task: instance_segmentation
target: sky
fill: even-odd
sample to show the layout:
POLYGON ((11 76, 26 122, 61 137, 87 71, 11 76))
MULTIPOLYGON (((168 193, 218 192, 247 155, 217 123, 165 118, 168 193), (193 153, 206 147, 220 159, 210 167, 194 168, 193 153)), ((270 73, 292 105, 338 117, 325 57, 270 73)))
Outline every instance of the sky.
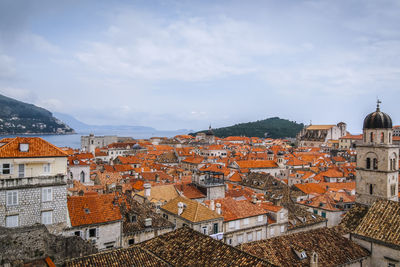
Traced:
POLYGON ((332 1, 316 0, 243 1, 205 0, 199 1, 147 0, 139 1, 31 0, 0 0, 0 94, 38 105, 54 112, 66 113, 88 124, 127 125, 149 126, 162 130, 190 129, 194 130, 207 129, 210 124, 215 128, 242 122, 254 121, 276 116, 305 124, 335 124, 342 121, 348 124, 348 131, 360 134, 364 117, 375 110, 377 97, 382 101, 381 110, 389 114, 395 124, 400 124, 400 115, 397 108, 400 95, 400 0, 342 0, 332 1))

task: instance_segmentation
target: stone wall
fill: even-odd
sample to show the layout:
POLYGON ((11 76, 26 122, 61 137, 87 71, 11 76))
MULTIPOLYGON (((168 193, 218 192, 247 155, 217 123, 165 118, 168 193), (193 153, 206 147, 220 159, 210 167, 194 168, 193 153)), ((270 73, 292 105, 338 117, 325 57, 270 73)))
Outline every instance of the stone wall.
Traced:
POLYGON ((6 203, 7 190, 0 190, 0 226, 5 226, 6 220, 6 216, 15 215, 19 215, 19 226, 29 226, 37 223, 41 223, 41 212, 46 211, 53 211, 52 222, 54 224, 66 223, 67 205, 67 196, 66 184, 60 185, 48 185, 44 187, 52 188, 52 201, 42 202, 42 187, 26 187, 14 189, 12 191, 18 191, 18 205, 7 206, 6 203))
POLYGON ((97 249, 87 242, 78 237, 67 237, 57 236, 50 234, 44 225, 37 224, 29 227, 8 228, 0 227, 0 266, 9 263, 13 266, 23 265, 21 263, 38 259, 42 259, 48 256, 58 265, 63 263, 67 259, 92 254, 97 252, 97 249))

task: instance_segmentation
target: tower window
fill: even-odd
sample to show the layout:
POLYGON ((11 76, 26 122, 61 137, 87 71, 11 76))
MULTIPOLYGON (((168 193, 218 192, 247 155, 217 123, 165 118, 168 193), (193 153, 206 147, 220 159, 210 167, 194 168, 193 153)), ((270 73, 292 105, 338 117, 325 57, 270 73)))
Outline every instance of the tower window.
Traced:
POLYGON ((376 158, 374 158, 373 161, 373 169, 376 169, 374 170, 378 169, 378 162, 376 158))
POLYGON ((369 186, 369 192, 371 196, 373 193, 373 186, 371 183, 369 186))
POLYGON ((393 167, 393 161, 394 160, 390 159, 390 170, 391 170, 395 169, 393 167))
POLYGON ((384 132, 381 132, 381 143, 384 143, 384 132))
POLYGON ((372 131, 370 134, 370 142, 373 142, 374 137, 374 133, 372 131))
POLYGON ((368 158, 366 160, 366 168, 369 169, 371 168, 371 160, 372 159, 368 158))

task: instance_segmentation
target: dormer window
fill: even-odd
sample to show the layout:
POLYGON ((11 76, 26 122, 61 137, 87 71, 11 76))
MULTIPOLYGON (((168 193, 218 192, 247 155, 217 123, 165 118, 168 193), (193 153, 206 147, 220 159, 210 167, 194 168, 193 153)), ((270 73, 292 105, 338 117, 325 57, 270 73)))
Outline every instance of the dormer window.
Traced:
POLYGON ((132 222, 130 223, 135 222, 137 221, 137 216, 135 215, 129 215, 129 222, 132 222))
POLYGON ((87 208, 85 208, 84 211, 87 215, 88 214, 90 213, 90 210, 87 208))
POLYGON ((28 152, 29 150, 29 144, 25 143, 20 143, 19 146, 19 151, 22 152, 28 152))

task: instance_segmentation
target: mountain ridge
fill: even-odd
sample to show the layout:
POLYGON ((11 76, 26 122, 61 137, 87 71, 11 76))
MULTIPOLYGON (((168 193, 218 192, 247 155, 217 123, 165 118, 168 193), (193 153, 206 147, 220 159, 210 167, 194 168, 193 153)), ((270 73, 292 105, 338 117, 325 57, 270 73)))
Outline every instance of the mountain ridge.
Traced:
POLYGON ((76 132, 73 129, 59 119, 55 118, 51 112, 41 107, 14 99, 0 94, 0 135, 27 134, 72 134, 76 132))

